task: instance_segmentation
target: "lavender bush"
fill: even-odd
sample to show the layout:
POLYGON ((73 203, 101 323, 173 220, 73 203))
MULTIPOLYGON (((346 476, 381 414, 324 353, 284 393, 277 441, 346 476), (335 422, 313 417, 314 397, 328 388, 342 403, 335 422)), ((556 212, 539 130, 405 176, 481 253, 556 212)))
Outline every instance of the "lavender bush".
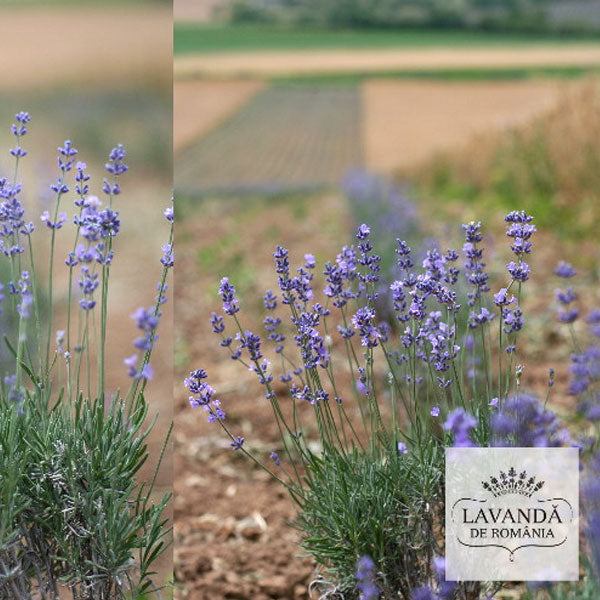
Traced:
POLYGON ((154 499, 154 479, 147 486, 136 479, 139 469, 149 459, 146 440, 151 428, 144 392, 151 375, 150 359, 167 290, 167 273, 172 264, 172 207, 164 211, 171 228, 169 243, 163 247, 162 269, 156 297, 150 309, 139 309, 133 316, 140 335, 134 342, 135 353, 125 360, 132 383, 126 393, 108 391, 106 372, 109 278, 115 255, 113 244, 122 227, 118 211, 114 207, 121 192, 120 178, 128 169, 121 145, 110 151, 101 188, 105 202, 92 195, 87 165, 77 160, 78 152, 69 140, 58 148, 58 177, 51 187, 54 197, 51 210, 42 212, 40 232, 26 218, 18 167, 28 152, 21 146, 30 121, 29 113, 19 112, 12 127, 14 170, 9 177, 0 178, 0 250, 8 267, 9 279, 2 282, 2 309, 16 324, 14 334, 5 329, 4 342, 13 360, 0 385, 0 599, 58 599, 61 588, 69 588, 75 600, 104 600, 143 597, 160 589, 153 579, 152 564, 167 546, 168 529, 163 512, 170 496, 154 499), (67 299, 65 310, 59 310, 55 265, 58 237, 65 234, 70 220, 74 226, 70 253, 62 258, 69 287, 61 291, 67 299), (33 239, 36 234, 47 247, 47 265, 36 262, 33 239), (74 203, 74 217, 63 211, 67 201, 74 203))
MULTIPOLYGON (((359 225, 354 246, 345 246, 335 260, 323 265, 324 286, 316 289, 314 256, 306 253, 303 264, 293 272, 288 251, 278 246, 274 254, 278 292, 265 292, 265 338, 243 327, 241 304, 233 284, 224 276, 219 289, 224 315, 212 313, 211 326, 229 356, 255 374, 265 402, 269 403, 282 440, 268 457, 256 452, 227 423, 228 404, 222 403, 203 369, 194 370, 185 381, 192 407, 205 410, 208 421, 222 427, 234 451, 243 453, 283 485, 299 508, 296 522, 302 545, 319 566, 323 598, 403 598, 407 600, 493 598, 501 588, 501 584, 472 582, 452 583, 445 580, 443 537, 443 456, 445 446, 505 445, 538 446, 578 445, 586 457, 598 452, 598 429, 591 422, 600 398, 591 388, 600 377, 598 351, 581 351, 575 334, 571 389, 574 394, 587 394, 580 404, 586 425, 578 424, 586 439, 574 441, 564 425, 547 407, 554 384, 554 371, 549 372, 547 398, 540 399, 523 388, 520 335, 525 322, 520 300, 531 273, 528 261, 536 228, 530 215, 515 210, 504 217, 511 254, 504 285, 492 290, 484 254, 481 222, 465 223, 463 251, 428 249, 418 269, 410 247, 402 238, 395 243, 399 277, 389 285, 398 334, 377 319, 375 309, 381 277, 381 257, 374 252, 370 227, 359 225), (459 302, 459 286, 466 286, 465 303, 459 302)), ((588 578, 585 585, 596 586, 592 564, 597 560, 597 493, 589 493, 587 523, 590 534, 588 578)), ((573 328, 573 291, 557 294, 561 309, 558 320, 573 328)), ((599 311, 592 311, 588 317, 593 334, 598 334, 599 311)), ((556 273, 564 278, 573 275, 570 265, 560 265, 556 273)))

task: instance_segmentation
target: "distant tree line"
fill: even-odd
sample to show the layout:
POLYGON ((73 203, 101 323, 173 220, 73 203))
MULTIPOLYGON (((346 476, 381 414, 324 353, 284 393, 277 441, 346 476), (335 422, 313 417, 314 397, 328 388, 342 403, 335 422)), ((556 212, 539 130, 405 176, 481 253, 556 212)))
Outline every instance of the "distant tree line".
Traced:
MULTIPOLYGON (((583 31, 591 26, 585 19, 556 21, 550 17, 550 9, 561 0, 230 0, 230 19, 235 22, 254 22, 348 28, 411 27, 426 27, 447 28, 466 27, 495 30, 532 31, 557 30, 564 31, 583 31)), ((598 0, 588 0, 591 10, 598 10, 598 0)), ((578 5, 586 4, 585 0, 579 0, 578 5)))

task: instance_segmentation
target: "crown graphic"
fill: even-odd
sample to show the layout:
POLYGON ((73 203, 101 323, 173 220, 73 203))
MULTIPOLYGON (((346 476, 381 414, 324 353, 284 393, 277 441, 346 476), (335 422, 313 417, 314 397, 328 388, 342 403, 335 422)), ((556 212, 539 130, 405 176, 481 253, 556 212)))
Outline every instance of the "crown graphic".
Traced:
POLYGON ((535 476, 528 477, 525 470, 519 473, 511 466, 508 472, 500 471, 499 476, 490 476, 488 481, 482 481, 482 487, 496 497, 512 494, 521 495, 529 498, 544 486, 545 481, 537 481, 535 476))

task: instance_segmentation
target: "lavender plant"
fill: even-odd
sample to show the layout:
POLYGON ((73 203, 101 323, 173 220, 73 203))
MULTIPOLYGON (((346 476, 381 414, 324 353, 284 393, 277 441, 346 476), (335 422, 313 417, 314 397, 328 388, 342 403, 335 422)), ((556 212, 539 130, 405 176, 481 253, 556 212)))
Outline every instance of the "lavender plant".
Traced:
MULTIPOLYGON (((191 372, 185 383, 190 393, 190 406, 204 410, 209 422, 219 425, 230 440, 233 451, 243 453, 284 486, 298 507, 296 522, 302 545, 320 567, 323 597, 431 599, 493 598, 502 585, 476 582, 446 582, 443 555, 443 459, 445 446, 531 445, 550 446, 576 444, 556 416, 547 408, 555 372, 550 372, 545 403, 523 388, 519 337, 525 323, 520 299, 531 272, 528 261, 536 228, 530 215, 515 210, 504 217, 512 258, 506 265, 506 283, 493 292, 485 262, 481 222, 465 223, 463 251, 428 249, 419 268, 414 265, 410 246, 400 238, 395 245, 399 278, 389 284, 398 333, 378 321, 375 309, 381 277, 381 257, 374 252, 370 228, 364 223, 357 228, 356 245, 345 246, 335 259, 323 265, 324 284, 319 290, 315 283, 316 262, 311 254, 304 255, 304 263, 293 272, 288 251, 278 246, 273 256, 279 292, 267 291, 264 297, 266 337, 244 328, 241 307, 234 285, 224 276, 219 289, 224 315, 212 313, 211 326, 230 357, 255 374, 265 401, 269 403, 282 440, 268 458, 254 451, 227 422, 227 405, 222 403, 203 369, 191 372), (466 285, 465 303, 460 303, 457 288, 466 285)), ((589 370, 590 355, 573 357, 573 362, 586 368, 573 370, 576 377, 597 380, 597 370, 589 370)), ((598 448, 597 430, 586 453, 598 448)), ((593 326, 598 322, 595 311, 589 319, 593 326)), ((571 319, 559 318, 571 326, 571 319)))
POLYGON ((36 260, 33 223, 26 219, 18 168, 28 152, 21 146, 31 119, 27 112, 19 112, 12 127, 14 170, 10 177, 0 178, 0 251, 9 267, 10 279, 2 283, 2 308, 18 323, 14 335, 6 329, 3 340, 13 360, 0 385, 0 599, 59 599, 62 589, 69 588, 74 600, 99 600, 140 598, 161 588, 154 580, 153 564, 168 545, 168 528, 163 513, 170 497, 155 498, 155 479, 163 456, 158 457, 154 478, 146 485, 137 479, 140 468, 149 458, 146 440, 152 428, 144 393, 151 374, 150 361, 162 309, 167 297, 167 275, 172 263, 172 207, 164 211, 171 228, 169 243, 164 247, 158 293, 150 309, 140 309, 133 316, 141 336, 133 342, 137 353, 124 360, 132 382, 124 394, 107 389, 106 357, 107 353, 109 279, 115 255, 114 242, 122 227, 115 205, 121 193, 121 176, 128 170, 122 145, 115 147, 109 155, 101 188, 106 203, 91 194, 90 177, 86 163, 77 160, 78 151, 69 140, 58 148, 58 177, 51 187, 54 197, 52 208, 41 215, 42 230, 36 234, 47 247, 45 265, 36 260), (55 285, 59 278, 55 262, 59 236, 65 236, 69 221, 74 225, 70 251, 63 259, 66 305, 62 307, 55 285), (74 217, 63 211, 68 200, 74 203, 74 217), (45 311, 39 298, 47 297, 45 311))

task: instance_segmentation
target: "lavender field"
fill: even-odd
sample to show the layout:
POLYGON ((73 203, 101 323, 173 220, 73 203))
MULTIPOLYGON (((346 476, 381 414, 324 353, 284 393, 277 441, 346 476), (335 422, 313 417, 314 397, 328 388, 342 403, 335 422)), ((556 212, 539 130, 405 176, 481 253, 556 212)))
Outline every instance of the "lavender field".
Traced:
POLYGON ((600 190, 597 177, 599 98, 593 42, 554 42, 521 36, 513 48, 501 35, 486 45, 475 32, 464 42, 438 31, 420 40, 413 31, 395 48, 393 31, 382 32, 382 49, 368 45, 369 32, 298 31, 289 39, 274 27, 261 49, 258 25, 231 30, 209 50, 203 37, 193 41, 193 24, 185 27, 175 62, 176 84, 204 95, 205 111, 194 118, 192 92, 187 97, 185 115, 197 137, 185 136, 186 122, 175 122, 185 140, 175 155, 180 245, 185 254, 177 269, 176 371, 183 385, 176 389, 175 572, 178 599, 389 600, 590 600, 598 595, 597 460, 598 261, 600 249, 596 234, 600 190), (443 451, 448 448, 533 446, 582 449, 579 584, 445 580, 443 451))
POLYGON ((313 190, 336 184, 347 170, 362 163, 361 117, 361 96, 358 87, 340 85, 316 87, 308 85, 289 86, 277 85, 260 92, 232 116, 176 155, 176 188, 182 195, 208 195, 212 193, 251 193, 255 194, 313 190))

